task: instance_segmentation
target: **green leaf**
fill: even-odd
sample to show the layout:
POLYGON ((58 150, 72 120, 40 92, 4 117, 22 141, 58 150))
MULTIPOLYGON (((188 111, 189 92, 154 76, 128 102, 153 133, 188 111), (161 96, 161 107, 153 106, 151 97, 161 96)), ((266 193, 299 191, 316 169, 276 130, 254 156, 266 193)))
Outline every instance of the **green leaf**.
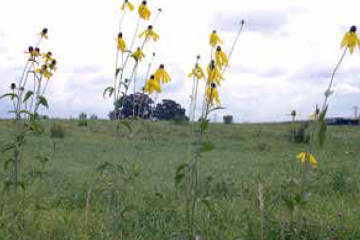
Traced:
POLYGON ((115 77, 117 78, 118 75, 121 69, 122 68, 117 68, 116 70, 115 77))
POLYGON ((32 91, 28 91, 25 96, 23 102, 25 103, 32 95, 33 97, 34 92, 32 91))
POLYGON ((6 162, 5 160, 4 167, 4 169, 7 170, 9 169, 9 165, 12 164, 13 166, 14 162, 14 159, 13 158, 9 158, 6 162))
POLYGON ((182 164, 177 167, 174 181, 175 183, 175 187, 178 187, 181 183, 185 177, 185 171, 188 166, 188 164, 186 163, 184 164, 182 164))
POLYGON ((124 208, 121 212, 121 217, 124 218, 124 215, 129 212, 136 211, 138 208, 138 206, 131 204, 133 205, 129 205, 124 208))
POLYGON ((208 128, 209 124, 209 120, 202 120, 201 123, 200 127, 202 132, 206 131, 208 128))
POLYGON ((213 212, 214 208, 210 198, 208 197, 204 197, 206 198, 202 198, 201 201, 205 206, 208 210, 209 212, 213 212))
POLYGON ((114 87, 110 87, 112 86, 108 87, 104 90, 103 94, 103 98, 105 98, 108 91, 109 93, 109 97, 111 97, 115 90, 114 87))
POLYGON ((44 132, 44 128, 41 126, 40 122, 39 122, 36 120, 32 119, 29 124, 27 124, 25 125, 27 129, 25 130, 27 131, 40 133, 44 132))
POLYGON ((326 136, 327 128, 326 119, 325 117, 327 112, 328 106, 326 106, 324 110, 321 113, 319 119, 319 125, 318 138, 319 144, 321 148, 324 148, 326 136))
POLYGON ((14 98, 18 99, 18 95, 14 93, 8 93, 6 94, 5 94, 1 96, 0 95, 0 100, 3 98, 10 97, 12 101, 14 98))
POLYGON ((44 96, 39 96, 39 104, 40 104, 47 108, 48 110, 49 108, 49 106, 47 100, 44 96))
POLYGON ((11 142, 12 143, 8 142, 10 143, 6 143, 2 148, 1 150, 4 154, 5 153, 15 148, 15 144, 11 142))
POLYGON ((201 150, 199 150, 203 153, 207 152, 211 152, 215 147, 214 144, 208 141, 204 141, 203 143, 202 141, 201 150))

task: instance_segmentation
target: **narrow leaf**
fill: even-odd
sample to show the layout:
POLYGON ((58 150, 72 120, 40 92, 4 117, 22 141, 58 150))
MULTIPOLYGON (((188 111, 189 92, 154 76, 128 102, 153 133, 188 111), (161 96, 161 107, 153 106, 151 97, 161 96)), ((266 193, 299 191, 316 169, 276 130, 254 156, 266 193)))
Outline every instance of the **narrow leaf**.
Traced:
POLYGON ((28 91, 25 96, 23 102, 25 103, 29 98, 30 100, 31 95, 32 97, 34 93, 33 91, 28 91))

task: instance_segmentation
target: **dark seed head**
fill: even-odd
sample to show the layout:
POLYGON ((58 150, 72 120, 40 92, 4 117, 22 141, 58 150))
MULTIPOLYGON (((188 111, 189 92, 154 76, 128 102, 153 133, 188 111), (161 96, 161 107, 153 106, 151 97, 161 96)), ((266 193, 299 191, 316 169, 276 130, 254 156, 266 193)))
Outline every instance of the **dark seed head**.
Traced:
POLYGON ((20 91, 24 91, 24 87, 20 87, 19 89, 20 91))
POLYGON ((57 63, 58 62, 54 59, 51 63, 52 66, 55 66, 57 63))
POLYGON ((215 62, 213 59, 210 64, 210 70, 213 70, 215 67, 215 62))
POLYGON ((160 67, 160 69, 164 69, 165 68, 164 64, 161 64, 160 67))
POLYGON ((155 51, 153 54, 154 58, 156 55, 155 51))
POLYGON ((42 31, 42 34, 45 35, 48 33, 48 29, 46 28, 45 27, 42 31))
POLYGON ((35 49, 31 46, 30 47, 29 45, 28 50, 31 54, 34 50, 35 49))
POLYGON ((218 32, 215 30, 214 29, 212 33, 215 34, 218 32))
POLYGON ((157 10, 160 12, 162 12, 162 9, 160 8, 157 10))
POLYGON ((145 5, 147 4, 147 1, 143 1, 142 4, 145 5))
POLYGON ((215 83, 211 83, 211 88, 216 88, 216 84, 215 83))
POLYGON ((357 31, 357 27, 355 26, 351 26, 350 31, 351 32, 353 33, 357 31))
POLYGON ((10 87, 12 89, 10 90, 15 90, 16 88, 16 84, 14 83, 12 83, 10 87))
POLYGON ((153 28, 152 24, 151 26, 150 24, 148 27, 149 30, 152 30, 153 28))
POLYGON ((122 38, 123 36, 122 32, 119 32, 118 34, 118 38, 122 38))
POLYGON ((197 59, 200 59, 202 57, 199 55, 198 54, 197 59))
POLYGON ((221 46, 217 46, 217 47, 216 51, 219 52, 223 51, 222 50, 221 46))
POLYGON ((156 78, 154 77, 156 76, 152 75, 151 74, 150 79, 154 80, 156 78))
POLYGON ((125 0, 125 3, 128 3, 128 0, 125 0))
POLYGON ((47 54, 47 56, 52 56, 52 52, 49 51, 47 54))
POLYGON ((36 47, 35 50, 36 52, 40 52, 40 48, 36 47))
POLYGON ((241 20, 241 24, 244 25, 245 24, 245 20, 241 20))

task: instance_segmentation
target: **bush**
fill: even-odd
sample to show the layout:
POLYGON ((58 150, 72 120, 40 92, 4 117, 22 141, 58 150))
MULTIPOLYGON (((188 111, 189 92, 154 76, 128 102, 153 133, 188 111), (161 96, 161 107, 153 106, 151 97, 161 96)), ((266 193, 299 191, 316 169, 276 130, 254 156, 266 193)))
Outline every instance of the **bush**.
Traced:
POLYGON ((54 123, 51 125, 50 132, 50 137, 53 138, 58 138, 60 139, 65 137, 65 132, 66 132, 65 128, 61 125, 56 123, 54 123))
POLYGON ((98 120, 98 116, 94 114, 92 116, 91 114, 90 120, 98 120))
POLYGON ((87 127, 88 126, 88 122, 85 118, 84 120, 79 120, 78 122, 78 126, 81 127, 87 127))
POLYGON ((189 120, 186 116, 185 116, 178 115, 174 116, 173 120, 175 125, 182 125, 187 124, 189 120))
POLYGON ((223 120, 225 124, 232 124, 233 122, 233 116, 231 115, 225 115, 227 116, 223 116, 223 120))
POLYGON ((79 119, 82 120, 86 120, 87 118, 87 114, 86 113, 83 113, 79 114, 79 119))

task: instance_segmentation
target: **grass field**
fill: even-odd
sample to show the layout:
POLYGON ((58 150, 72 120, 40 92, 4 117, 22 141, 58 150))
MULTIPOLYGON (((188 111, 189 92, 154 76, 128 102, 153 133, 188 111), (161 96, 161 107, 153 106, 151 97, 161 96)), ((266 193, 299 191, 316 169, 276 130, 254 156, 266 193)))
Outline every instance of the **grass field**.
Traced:
MULTIPOLYGON (((191 135, 191 126, 187 124, 178 125, 173 122, 133 122, 131 135, 125 126, 116 134, 116 123, 108 121, 89 121, 88 127, 79 127, 77 120, 59 120, 55 122, 65 127, 65 138, 52 140, 49 132, 51 121, 45 122, 47 132, 42 135, 32 135, 27 140, 21 172, 21 180, 25 182, 24 200, 19 203, 23 225, 18 227, 20 239, 172 239, 181 239, 181 233, 186 227, 182 186, 175 188, 174 179, 177 166, 190 161, 193 139, 191 135), (39 152, 49 157, 49 162, 43 166, 35 160, 39 152), (101 175, 100 165, 104 171, 101 175)), ((196 227, 200 239, 291 239, 282 235, 289 216, 284 199, 288 185, 287 179, 299 173, 300 162, 294 158, 298 152, 306 151, 307 145, 289 142, 290 124, 211 124, 206 137, 215 144, 215 150, 203 155, 199 167, 199 174, 201 194, 205 196, 208 204, 197 204, 196 227), (259 208, 259 183, 264 188, 264 209, 262 213, 259 208)), ((329 128, 325 150, 315 150, 314 154, 319 161, 318 168, 311 172, 311 195, 308 202, 301 211, 308 222, 306 239, 360 239, 360 143, 360 127, 341 126, 329 128)), ((4 167, 6 156, 0 154, 0 239, 10 239, 9 221, 11 197, 4 184, 9 175, 4 167)), ((13 123, 9 120, 0 120, 0 144, 13 139, 13 123)))

